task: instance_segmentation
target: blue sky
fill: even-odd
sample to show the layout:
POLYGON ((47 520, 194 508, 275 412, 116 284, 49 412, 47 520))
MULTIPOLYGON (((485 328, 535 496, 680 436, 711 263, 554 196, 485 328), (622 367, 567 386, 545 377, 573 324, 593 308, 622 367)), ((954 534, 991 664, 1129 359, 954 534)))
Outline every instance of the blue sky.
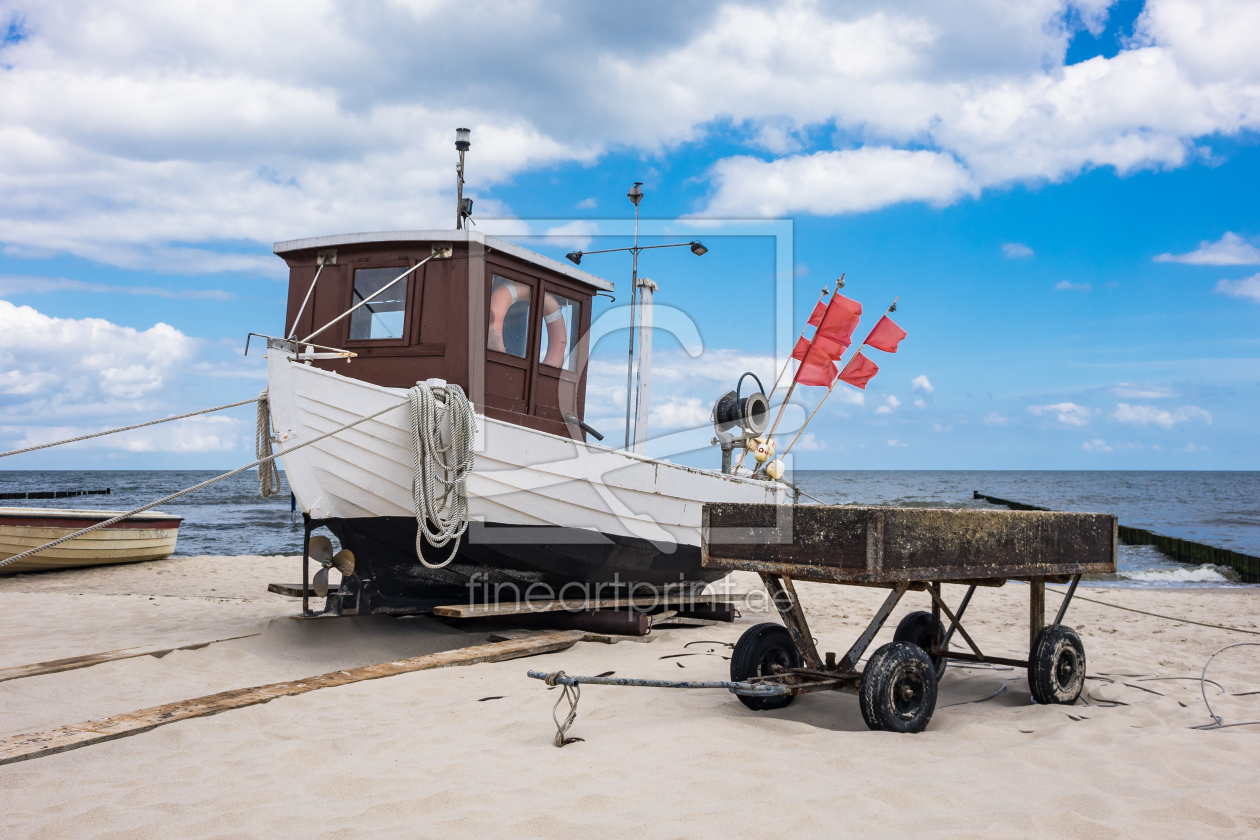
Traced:
MULTIPOLYGON (((711 247, 701 259, 682 249, 647 254, 640 269, 662 286, 656 298, 693 318, 705 351, 694 359, 664 333, 657 338, 651 426, 670 458, 716 464, 704 430, 711 402, 747 367, 771 379, 788 335, 776 335, 776 238, 742 235, 741 219, 791 220, 792 323, 799 329, 821 287, 846 272, 848 294, 866 305, 865 329, 900 294, 898 320, 910 333, 897 355, 870 353, 882 369, 864 394, 840 385, 796 449, 798 469, 1254 469, 1260 466, 1260 329, 1260 62, 1248 35, 1260 29, 1256 4, 1178 0, 1018 4, 995 11, 985 3, 677 3, 635 16, 580 4, 222 3, 207 13, 174 4, 0 3, 0 325, 0 443, 6 448, 253 396, 265 384, 259 359, 241 357, 246 333, 281 330, 286 277, 271 242, 323 233, 450 226, 454 126, 473 127, 468 186, 486 231, 541 234, 565 219, 571 238, 521 240, 547 254, 622 245, 629 183, 644 181, 643 216, 711 247), (415 48, 436 25, 465 35, 415 48)), ((8 469, 230 467, 250 459, 252 415, 241 411, 75 448, 9 458, 8 469)), ((592 364, 588 420, 619 440, 624 382, 624 332, 601 341, 592 364)), ((582 265, 618 284, 623 304, 629 258, 606 254, 582 265)), ((798 389, 802 410, 812 410, 823 389, 798 389)))

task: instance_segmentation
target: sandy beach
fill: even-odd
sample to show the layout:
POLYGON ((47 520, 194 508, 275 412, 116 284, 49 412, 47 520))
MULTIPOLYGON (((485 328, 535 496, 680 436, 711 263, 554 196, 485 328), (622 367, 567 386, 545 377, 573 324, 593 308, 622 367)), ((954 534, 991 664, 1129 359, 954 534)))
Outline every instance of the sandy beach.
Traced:
MULTIPOLYGON (((1260 638, 1141 615, 1078 600, 1069 613, 1089 656, 1090 703, 1064 708, 1031 704, 1023 670, 951 666, 941 683, 937 711, 925 734, 899 735, 867 731, 852 694, 804 696, 782 711, 754 714, 726 693, 587 686, 571 734, 585 740, 557 750, 552 744, 554 691, 524 675, 527 669, 666 678, 726 679, 730 647, 744 629, 771 616, 748 611, 733 625, 659 630, 651 643, 581 644, 559 653, 505 662, 422 672, 313 692, 0 768, 0 817, 6 837, 320 837, 367 831, 376 837, 678 837, 829 836, 1066 837, 1248 837, 1260 834, 1260 726, 1198 732, 1189 727, 1209 723, 1197 679, 1208 655, 1227 644, 1260 638)), ((0 683, 0 737, 25 734, 235 688, 286 680, 485 642, 487 626, 455 626, 428 618, 371 617, 292 622, 298 601, 266 592, 266 584, 300 579, 296 557, 201 557, 0 579, 0 668, 108 650, 170 647, 247 635, 210 646, 0 683)), ((1260 631, 1260 589, 1202 590, 1089 589, 1086 598, 1189 619, 1260 631)), ((802 584, 799 591, 823 650, 844 650, 882 598, 881 591, 802 584)), ((986 652, 1018 656, 1026 642, 1026 589, 1012 584, 978 592, 967 625, 986 652)), ((1260 719, 1258 647, 1223 652, 1210 671, 1210 700, 1226 722, 1260 719)), ((926 595, 910 593, 876 643, 886 641, 901 614, 926 606, 926 595)), ((736 589, 756 588, 755 577, 736 575, 736 589)))

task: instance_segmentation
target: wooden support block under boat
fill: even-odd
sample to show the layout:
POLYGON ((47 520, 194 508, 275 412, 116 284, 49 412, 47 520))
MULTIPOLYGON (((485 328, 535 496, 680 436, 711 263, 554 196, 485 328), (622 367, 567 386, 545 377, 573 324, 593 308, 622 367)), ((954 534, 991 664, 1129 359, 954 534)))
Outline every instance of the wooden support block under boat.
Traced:
POLYGON ((1043 578, 1115 572, 1117 518, 1110 514, 1022 511, 809 505, 781 506, 762 504, 705 504, 702 516, 702 564, 708 568, 751 571, 818 581, 885 584, 909 581, 975 582, 1034 577, 1043 578))
MULTIPOLYGON (((166 558, 174 552, 182 518, 155 511, 147 511, 39 553, 19 562, 0 568, 0 575, 55 569, 137 562, 166 558)), ((33 508, 0 508, 0 561, 123 513, 119 511, 65 510, 33 508)))
POLYGON ((581 640, 585 634, 578 630, 534 635, 521 639, 485 644, 348 670, 338 671, 306 679, 233 690, 102 719, 64 726, 39 733, 15 736, 0 740, 0 765, 37 758, 149 731, 163 725, 264 703, 280 697, 299 695, 320 689, 423 670, 504 660, 564 650, 581 640))

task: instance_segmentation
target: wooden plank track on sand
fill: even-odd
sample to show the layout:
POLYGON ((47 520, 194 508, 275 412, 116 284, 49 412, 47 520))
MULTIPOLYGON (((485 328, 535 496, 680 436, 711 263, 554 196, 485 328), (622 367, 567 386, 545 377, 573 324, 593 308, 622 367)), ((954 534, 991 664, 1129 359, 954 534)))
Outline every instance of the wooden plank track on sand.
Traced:
POLYGON ((170 723, 264 703, 282 697, 299 695, 320 689, 423 670, 505 660, 567 649, 585 636, 580 630, 539 634, 520 639, 485 644, 320 675, 311 678, 227 691, 199 698, 181 701, 108 718, 64 726, 43 732, 0 739, 0 765, 28 760, 145 732, 170 723))
POLYGON ((159 649, 133 648, 79 656, 45 662, 0 669, 0 682, 84 668, 109 662, 145 656, 153 656, 158 658, 175 651, 202 649, 212 644, 247 638, 259 635, 255 633, 241 636, 187 644, 159 649))

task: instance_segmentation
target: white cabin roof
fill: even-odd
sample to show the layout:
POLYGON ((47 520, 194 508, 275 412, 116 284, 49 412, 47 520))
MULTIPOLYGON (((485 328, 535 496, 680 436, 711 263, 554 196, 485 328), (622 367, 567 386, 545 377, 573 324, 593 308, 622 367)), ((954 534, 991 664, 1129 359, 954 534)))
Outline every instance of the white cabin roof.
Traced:
POLYGON ((426 242, 479 243, 490 249, 494 249, 607 292, 614 291, 613 283, 582 270, 576 266, 549 258, 502 239, 474 230, 410 230, 340 234, 277 242, 273 247, 273 252, 278 255, 302 250, 387 242, 426 242))

